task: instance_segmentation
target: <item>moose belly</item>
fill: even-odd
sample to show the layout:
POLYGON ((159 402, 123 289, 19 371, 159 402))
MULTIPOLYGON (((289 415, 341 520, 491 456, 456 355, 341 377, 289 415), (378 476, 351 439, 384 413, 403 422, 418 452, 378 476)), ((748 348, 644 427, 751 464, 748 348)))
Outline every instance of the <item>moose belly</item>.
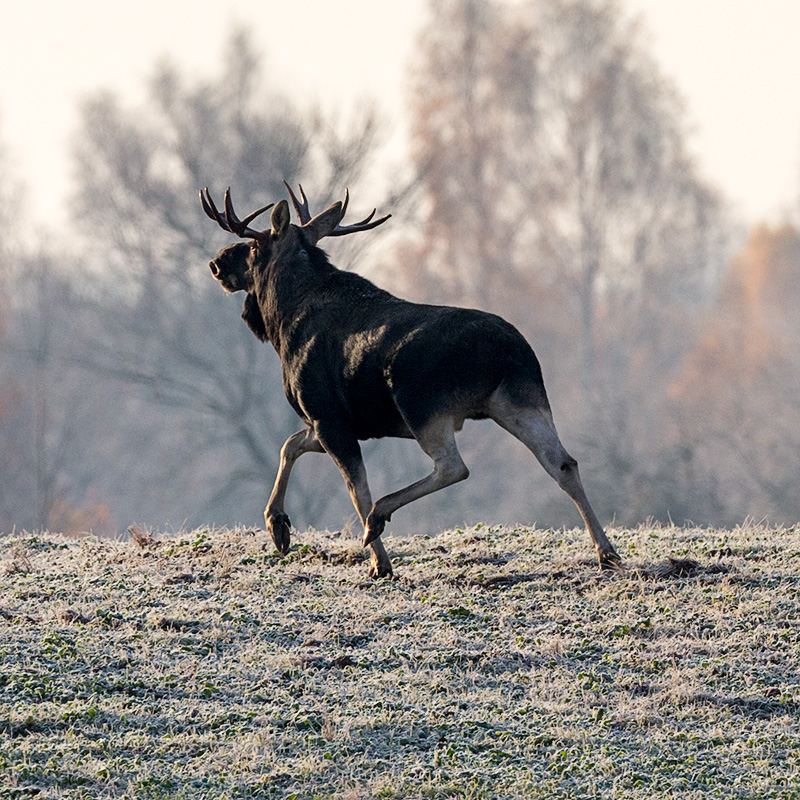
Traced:
POLYGON ((357 438, 362 440, 387 437, 412 438, 412 435, 397 407, 385 383, 382 379, 354 380, 348 388, 347 399, 348 412, 357 438))

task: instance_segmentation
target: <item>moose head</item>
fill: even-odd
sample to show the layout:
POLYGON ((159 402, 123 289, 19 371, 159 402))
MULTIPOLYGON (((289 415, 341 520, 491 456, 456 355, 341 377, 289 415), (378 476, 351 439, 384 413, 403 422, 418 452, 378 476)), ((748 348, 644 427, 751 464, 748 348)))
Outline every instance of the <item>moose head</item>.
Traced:
POLYGON ((225 230, 249 241, 226 246, 208 263, 213 275, 227 292, 247 291, 252 292, 254 287, 253 268, 255 264, 266 264, 276 255, 302 242, 312 246, 325 237, 341 236, 374 228, 388 220, 391 214, 373 220, 375 209, 360 222, 348 225, 342 225, 349 201, 349 192, 346 188, 344 201, 337 201, 316 216, 311 216, 307 200, 301 184, 299 201, 289 185, 284 182, 292 200, 300 225, 291 225, 289 207, 286 200, 260 208, 240 220, 235 213, 229 187, 224 194, 224 216, 217 208, 207 187, 200 194, 202 206, 206 214, 225 230), (253 220, 274 206, 270 228, 260 231, 250 227, 253 220))

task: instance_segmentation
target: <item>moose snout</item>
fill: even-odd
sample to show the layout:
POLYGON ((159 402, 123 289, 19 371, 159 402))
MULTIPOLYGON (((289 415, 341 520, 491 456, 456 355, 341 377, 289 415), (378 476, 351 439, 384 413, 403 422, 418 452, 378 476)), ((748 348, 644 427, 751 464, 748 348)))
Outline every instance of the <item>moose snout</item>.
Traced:
POLYGON ((209 262, 209 266, 214 277, 218 277, 219 275, 219 267, 215 260, 213 260, 209 262))

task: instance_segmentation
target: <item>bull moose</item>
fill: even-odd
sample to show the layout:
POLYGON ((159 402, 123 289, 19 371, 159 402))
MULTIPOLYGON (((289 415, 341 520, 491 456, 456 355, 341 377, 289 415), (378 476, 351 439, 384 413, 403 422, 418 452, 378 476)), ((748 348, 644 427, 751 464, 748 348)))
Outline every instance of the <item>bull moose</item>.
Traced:
POLYGON ((302 185, 299 199, 285 183, 300 223, 291 225, 289 203, 284 199, 238 219, 228 189, 224 197, 224 214, 218 210, 207 188, 199 193, 205 213, 227 231, 247 241, 225 246, 210 263, 211 272, 227 292, 246 291, 242 317, 257 338, 272 344, 280 357, 285 397, 307 426, 288 438, 281 450, 279 470, 265 511, 265 524, 279 553, 287 553, 290 543, 290 522, 283 505, 293 463, 306 452, 328 452, 341 472, 363 527, 362 545, 371 547, 370 576, 391 576, 392 565, 380 537, 393 512, 413 501, 464 479, 470 474, 456 446, 455 435, 467 419, 491 419, 524 443, 577 506, 595 546, 601 568, 616 568, 622 563, 587 499, 575 460, 566 452, 556 432, 537 356, 518 330, 499 316, 477 310, 408 302, 381 289, 362 276, 336 268, 317 244, 324 238, 366 231, 384 223, 391 215, 373 219, 376 210, 358 223, 343 225, 349 194, 312 218, 302 185), (426 477, 372 502, 359 441, 383 437, 414 438, 433 462, 433 471, 426 477), (252 229, 252 220, 272 207, 270 230, 252 229))

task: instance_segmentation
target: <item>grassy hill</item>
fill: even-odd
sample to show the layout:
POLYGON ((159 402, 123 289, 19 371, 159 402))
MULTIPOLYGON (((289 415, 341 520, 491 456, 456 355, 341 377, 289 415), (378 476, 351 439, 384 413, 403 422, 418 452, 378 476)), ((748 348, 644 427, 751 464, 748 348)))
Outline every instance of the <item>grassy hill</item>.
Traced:
POLYGON ((371 581, 358 543, 345 535, 307 532, 286 558, 275 555, 263 530, 202 530, 163 538, 142 533, 126 542, 23 534, 0 539, 0 797, 53 798, 505 798, 800 797, 800 527, 776 530, 751 525, 730 531, 646 527, 609 532, 629 568, 622 574, 597 571, 586 532, 478 527, 430 538, 385 539, 396 569, 396 580, 371 581))

